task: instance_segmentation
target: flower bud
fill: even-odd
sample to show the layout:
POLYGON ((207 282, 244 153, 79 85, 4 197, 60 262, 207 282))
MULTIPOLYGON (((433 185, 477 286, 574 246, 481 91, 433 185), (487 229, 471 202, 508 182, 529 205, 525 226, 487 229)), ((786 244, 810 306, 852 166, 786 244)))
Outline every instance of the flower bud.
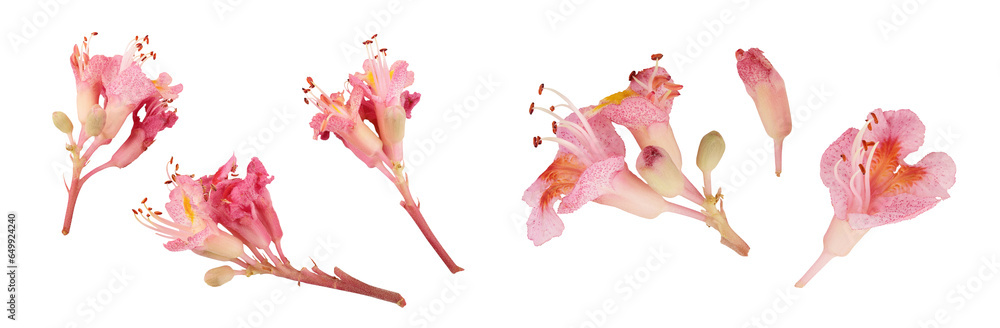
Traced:
POLYGON ((92 106, 90 115, 88 115, 87 120, 84 125, 86 132, 88 136, 96 136, 100 134, 104 127, 106 119, 106 114, 105 110, 98 105, 94 104, 96 105, 92 106))
POLYGON ((673 162, 668 154, 663 148, 656 146, 646 146, 639 155, 636 165, 638 171, 640 175, 652 189, 664 197, 671 198, 677 196, 683 192, 685 184, 685 178, 673 162))
POLYGON ((207 271, 204 277, 204 280, 209 286, 216 287, 220 286, 230 281, 235 275, 235 271, 231 267, 227 266, 220 266, 207 271))
POLYGON ((405 125, 407 118, 405 109, 400 106, 391 106, 386 109, 385 122, 384 126, 379 132, 384 143, 397 144, 403 140, 405 129, 405 125))
POLYGON ((223 232, 219 232, 211 235, 205 239, 202 245, 191 250, 196 254, 217 260, 224 261, 229 261, 235 259, 244 254, 243 242, 232 235, 223 232))
POLYGON ((54 125, 62 132, 68 134, 72 133, 74 127, 72 123, 66 114, 57 110, 56 112, 53 112, 52 117, 54 125))
POLYGON ((709 175, 717 166, 725 150, 725 143, 720 133, 716 131, 711 131, 702 138, 699 147, 696 161, 698 166, 705 175, 709 175))

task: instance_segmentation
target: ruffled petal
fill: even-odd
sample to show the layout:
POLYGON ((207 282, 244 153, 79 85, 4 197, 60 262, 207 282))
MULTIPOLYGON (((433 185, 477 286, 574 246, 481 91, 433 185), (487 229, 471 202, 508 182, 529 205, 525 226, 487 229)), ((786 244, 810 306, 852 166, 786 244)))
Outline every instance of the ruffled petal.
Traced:
POLYGON ((902 221, 911 219, 928 210, 938 203, 940 199, 933 197, 922 197, 906 193, 888 197, 884 197, 876 198, 872 200, 871 208, 876 211, 874 214, 856 213, 849 213, 847 217, 850 224, 853 229, 865 229, 902 221))
POLYGON ((571 213, 583 206, 585 204, 612 190, 611 179, 625 168, 624 157, 612 157, 591 165, 581 174, 579 179, 571 192, 563 198, 558 210, 559 214, 571 213))
POLYGON ((533 241, 535 246, 539 246, 552 239, 561 235, 564 228, 563 222, 555 212, 551 206, 545 207, 535 207, 529 216, 527 223, 527 235, 529 239, 533 241))
POLYGON ((924 173, 921 179, 913 183, 907 192, 922 197, 938 197, 942 199, 946 199, 950 197, 947 191, 955 184, 956 178, 956 168, 955 163, 951 157, 945 153, 941 152, 933 152, 928 154, 913 167, 922 169, 924 173))
POLYGON ((656 106, 649 100, 643 97, 637 95, 624 98, 618 103, 613 102, 605 104, 600 112, 613 122, 631 128, 637 128, 650 125, 656 123, 669 122, 670 107, 662 108, 656 106))
MULTIPOLYGON (((598 142, 597 146, 601 147, 607 152, 610 157, 620 156, 624 156, 625 152, 624 142, 618 134, 608 118, 603 115, 599 114, 589 118, 588 122, 593 130, 598 142)), ((585 145, 579 140, 566 128, 559 128, 557 131, 557 137, 564 139, 577 146, 583 149, 587 149, 591 147, 589 144, 585 145)), ((566 120, 582 126, 581 122, 575 113, 565 117, 566 120)), ((560 146, 560 152, 565 153, 573 153, 564 147, 560 146)), ((587 112, 593 106, 581 108, 581 112, 587 112)))
POLYGON ((909 110, 905 109, 883 112, 880 108, 873 111, 877 118, 878 123, 869 117, 869 122, 872 127, 872 131, 866 131, 865 139, 879 142, 881 147, 891 148, 894 152, 895 158, 901 163, 906 156, 915 151, 923 144, 925 131, 925 127, 916 114, 909 110))

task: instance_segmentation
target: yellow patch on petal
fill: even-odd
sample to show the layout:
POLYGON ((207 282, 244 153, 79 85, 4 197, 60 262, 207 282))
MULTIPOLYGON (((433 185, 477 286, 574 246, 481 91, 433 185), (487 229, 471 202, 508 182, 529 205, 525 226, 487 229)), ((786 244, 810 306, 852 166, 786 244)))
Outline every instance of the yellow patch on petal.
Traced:
POLYGON ((622 101, 629 97, 636 96, 637 94, 629 88, 624 90, 608 96, 602 99, 597 106, 594 107, 587 115, 590 117, 592 117, 600 112, 606 105, 611 104, 620 105, 622 101))
POLYGON ((185 213, 191 222, 193 224, 195 220, 195 214, 192 207, 191 202, 188 196, 187 195, 182 193, 183 201, 183 205, 185 213))

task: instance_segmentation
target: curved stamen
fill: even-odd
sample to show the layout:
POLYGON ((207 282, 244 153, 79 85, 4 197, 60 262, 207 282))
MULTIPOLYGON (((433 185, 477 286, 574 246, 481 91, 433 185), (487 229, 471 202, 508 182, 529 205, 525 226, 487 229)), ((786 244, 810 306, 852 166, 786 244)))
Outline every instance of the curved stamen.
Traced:
POLYGON ((543 84, 541 89, 550 91, 554 93, 561 98, 567 103, 567 107, 571 109, 578 117, 582 123, 583 126, 588 133, 592 135, 596 135, 591 127, 588 122, 587 116, 584 116, 579 110, 566 96, 554 89, 546 87, 545 88, 543 84))
MULTIPOLYGON (((866 212, 870 204, 871 192, 871 181, 872 177, 868 174, 864 179, 864 195, 862 208, 866 212)), ((872 172, 871 165, 875 152, 875 150, 878 146, 880 142, 875 142, 873 146, 869 150, 868 158, 864 166, 868 172, 872 172)))
POLYGON ((580 160, 584 162, 585 166, 590 166, 593 162, 589 154, 584 150, 564 139, 556 137, 541 137, 543 138, 538 138, 538 140, 555 142, 560 145, 564 147, 579 158, 580 160))
POLYGON ((558 125, 568 127, 570 132, 582 143, 586 142, 588 144, 587 146, 594 148, 598 148, 594 141, 596 138, 586 133, 581 126, 573 122, 567 120, 561 117, 553 112, 548 108, 536 107, 532 107, 533 110, 538 110, 542 112, 546 113, 552 116, 557 119, 558 125))

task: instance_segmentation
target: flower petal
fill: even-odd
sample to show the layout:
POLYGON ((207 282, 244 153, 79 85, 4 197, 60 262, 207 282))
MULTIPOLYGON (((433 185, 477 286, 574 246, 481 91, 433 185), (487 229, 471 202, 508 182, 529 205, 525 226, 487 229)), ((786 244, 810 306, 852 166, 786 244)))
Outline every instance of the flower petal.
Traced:
POLYGON ((849 203, 850 190, 845 189, 845 185, 837 181, 848 181, 849 175, 853 170, 848 163, 844 161, 842 155, 850 156, 852 144, 858 132, 856 128, 849 128, 829 146, 822 156, 820 166, 822 183, 830 189, 831 199, 837 218, 846 218, 845 214, 849 203), (837 172, 839 176, 834 175, 834 168, 839 165, 837 172))
MULTIPOLYGON (((627 97, 616 103, 612 102, 606 103, 600 113, 608 117, 613 122, 631 128, 636 128, 650 125, 654 123, 669 122, 670 107, 662 108, 656 107, 649 99, 636 95, 627 97)), ((672 102, 672 99, 668 101, 672 102)))
POLYGON ((898 151, 894 154, 896 159, 900 162, 909 154, 917 150, 923 143, 924 139, 925 127, 916 114, 909 110, 905 109, 883 112, 880 108, 873 111, 878 120, 878 123, 870 119, 872 130, 866 133, 865 139, 880 142, 880 147, 889 147, 898 145, 898 151))
POLYGON ((945 153, 941 152, 933 152, 928 154, 913 167, 923 168, 924 173, 921 179, 912 184, 907 192, 917 196, 928 197, 939 197, 942 199, 946 199, 950 197, 947 190, 955 184, 956 167, 955 163, 951 157, 945 153))
POLYGON ((608 192, 613 190, 611 186, 611 179, 619 172, 625 169, 624 157, 619 156, 606 159, 600 162, 595 163, 588 167, 582 174, 571 192, 562 198, 558 211, 559 214, 571 213, 578 209, 588 202, 593 200, 608 192))
POLYGON ((940 199, 933 197, 922 197, 904 193, 893 196, 876 198, 872 200, 871 208, 877 211, 873 214, 853 213, 848 213, 848 221, 853 229, 865 229, 902 221, 911 219, 928 210, 938 203, 940 199))
POLYGON ((527 223, 527 237, 533 241, 535 246, 539 246, 552 239, 561 235, 564 228, 563 222, 555 212, 551 206, 545 207, 535 207, 529 216, 527 223))
MULTIPOLYGON (((608 118, 603 115, 599 114, 589 118, 588 122, 593 130, 598 142, 597 146, 602 148, 607 152, 609 156, 624 156, 625 152, 624 142, 618 134, 608 118)), ((557 131, 557 137, 564 139, 583 149, 590 148, 590 145, 583 145, 567 128, 559 128, 557 131)), ((578 125, 582 125, 578 117, 574 114, 570 114, 565 119, 578 125)), ((560 146, 560 152, 565 153, 572 153, 564 147, 560 146)), ((583 112, 587 112, 593 107, 591 106, 579 109, 583 112)))

